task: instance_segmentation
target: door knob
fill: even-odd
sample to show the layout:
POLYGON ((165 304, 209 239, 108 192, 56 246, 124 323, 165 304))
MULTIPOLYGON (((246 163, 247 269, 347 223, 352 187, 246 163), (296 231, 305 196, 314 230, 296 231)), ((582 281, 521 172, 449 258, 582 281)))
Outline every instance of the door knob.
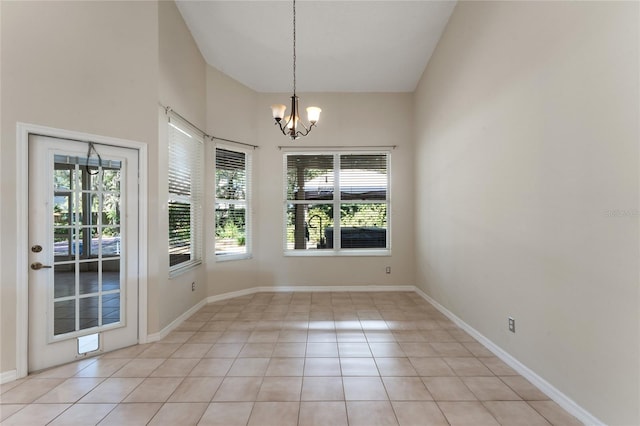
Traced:
POLYGON ((44 265, 40 262, 35 262, 30 265, 30 266, 32 270, 37 270, 49 268, 52 268, 52 266, 46 265, 44 265))

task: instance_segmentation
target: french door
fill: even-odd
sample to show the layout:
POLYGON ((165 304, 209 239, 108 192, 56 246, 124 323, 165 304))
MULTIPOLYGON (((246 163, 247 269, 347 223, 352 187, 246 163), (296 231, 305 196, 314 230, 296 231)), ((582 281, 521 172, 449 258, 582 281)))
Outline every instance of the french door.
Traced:
POLYGON ((29 135, 29 329, 28 370, 35 371, 138 343, 138 150, 41 136, 29 135))

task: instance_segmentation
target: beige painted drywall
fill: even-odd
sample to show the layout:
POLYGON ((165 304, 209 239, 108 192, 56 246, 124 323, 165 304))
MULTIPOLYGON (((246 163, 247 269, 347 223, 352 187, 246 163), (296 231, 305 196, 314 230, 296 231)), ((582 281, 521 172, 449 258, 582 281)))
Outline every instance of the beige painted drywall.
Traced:
POLYGON ((204 130, 206 126, 206 64, 192 36, 174 2, 170 1, 159 1, 158 6, 159 28, 159 99, 165 106, 170 106, 195 125, 204 130))
POLYGON ((416 141, 416 282, 424 291, 603 422, 613 425, 639 424, 639 307, 638 268, 639 194, 638 173, 639 61, 638 2, 459 2, 415 93, 416 141), (507 316, 515 317, 517 334, 507 332, 507 316))
MULTIPOLYGON (((162 105, 170 107, 198 128, 205 131, 206 115, 206 64, 199 51, 174 2, 160 1, 158 5, 159 35, 159 100, 162 105)), ((167 248, 168 211, 166 195, 158 195, 158 206, 149 209, 155 215, 149 223, 150 235, 150 246, 155 247, 158 254, 150 260, 149 271, 155 278, 150 280, 149 303, 149 334, 161 331, 189 309, 207 297, 207 289, 204 264, 169 279, 169 260, 167 248), (195 283, 195 291, 192 291, 192 283, 195 283)), ((157 164, 157 173, 150 178, 157 194, 168 194, 167 179, 167 130, 166 117, 162 108, 155 108, 158 112, 159 134, 157 164)), ((209 249, 208 240, 205 232, 204 243, 204 253, 209 249)))
POLYGON ((318 105, 324 109, 318 127, 308 136, 293 143, 274 126, 270 108, 270 104, 287 102, 290 94, 261 94, 253 91, 213 68, 209 68, 207 76, 207 130, 214 135, 260 146, 253 153, 253 258, 246 260, 216 262, 213 253, 208 253, 209 294, 213 295, 256 287, 355 285, 413 285, 414 270, 412 250, 413 199, 412 127, 413 123, 411 94, 355 94, 351 93, 301 94, 301 106, 318 105), (283 253, 282 235, 283 201, 283 152, 278 148, 282 146, 353 146, 398 145, 392 152, 392 255, 381 257, 286 257, 283 253), (392 275, 385 274, 385 266, 392 266, 392 275))
MULTIPOLYGON (((258 130, 256 113, 258 94, 215 68, 207 66, 207 132, 214 136, 258 146, 258 130)), ((252 256, 248 259, 225 261, 216 261, 214 244, 212 240, 207 253, 207 278, 209 295, 215 295, 242 290, 260 285, 258 273, 258 263, 261 256, 256 249, 255 237, 252 243, 252 256)), ((228 146, 248 149, 252 162, 253 177, 251 190, 255 195, 261 191, 261 182, 256 178, 262 165, 262 149, 252 149, 242 145, 232 144, 228 146)), ((256 235, 261 216, 259 204, 254 196, 251 207, 252 213, 252 235, 256 235)), ((214 153, 216 144, 229 142, 215 140, 207 145, 207 162, 214 165, 214 153)), ((215 167, 206 167, 206 180, 213 186, 215 179, 215 167)), ((207 218, 214 218, 214 201, 212 196, 207 205, 207 218)), ((215 232, 212 221, 207 221, 207 236, 213 236, 215 232)))
MULTIPOLYGON (((16 211, 13 207, 16 202, 16 122, 23 122, 143 142, 153 147, 157 145, 158 47, 158 31, 157 4, 153 2, 99 2, 2 2, 1 31, 2 46, 1 95, 2 110, 1 129, 2 146, 0 190, 3 219, 1 223, 2 268, 1 285, 1 328, 0 371, 6 373, 16 369, 16 286, 26 286, 27 282, 17 282, 15 245, 17 240, 16 211)), ((150 205, 158 202, 150 192, 150 205)), ((150 173, 157 173, 157 168, 150 164, 150 173)))

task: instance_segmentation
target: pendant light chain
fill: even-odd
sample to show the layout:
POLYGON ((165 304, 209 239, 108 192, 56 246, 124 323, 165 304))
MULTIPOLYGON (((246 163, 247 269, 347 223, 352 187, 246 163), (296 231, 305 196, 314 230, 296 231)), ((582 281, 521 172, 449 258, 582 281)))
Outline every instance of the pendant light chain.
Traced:
POLYGON ((296 92, 296 4, 295 0, 293 0, 293 93, 295 96, 296 92))

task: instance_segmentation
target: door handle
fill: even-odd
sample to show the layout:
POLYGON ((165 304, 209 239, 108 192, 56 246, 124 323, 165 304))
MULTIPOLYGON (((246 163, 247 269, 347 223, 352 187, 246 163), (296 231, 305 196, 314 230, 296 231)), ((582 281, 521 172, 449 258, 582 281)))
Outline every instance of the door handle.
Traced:
POLYGON ((37 270, 49 268, 52 268, 52 266, 46 265, 44 265, 40 262, 35 262, 30 265, 30 266, 32 270, 37 270))

